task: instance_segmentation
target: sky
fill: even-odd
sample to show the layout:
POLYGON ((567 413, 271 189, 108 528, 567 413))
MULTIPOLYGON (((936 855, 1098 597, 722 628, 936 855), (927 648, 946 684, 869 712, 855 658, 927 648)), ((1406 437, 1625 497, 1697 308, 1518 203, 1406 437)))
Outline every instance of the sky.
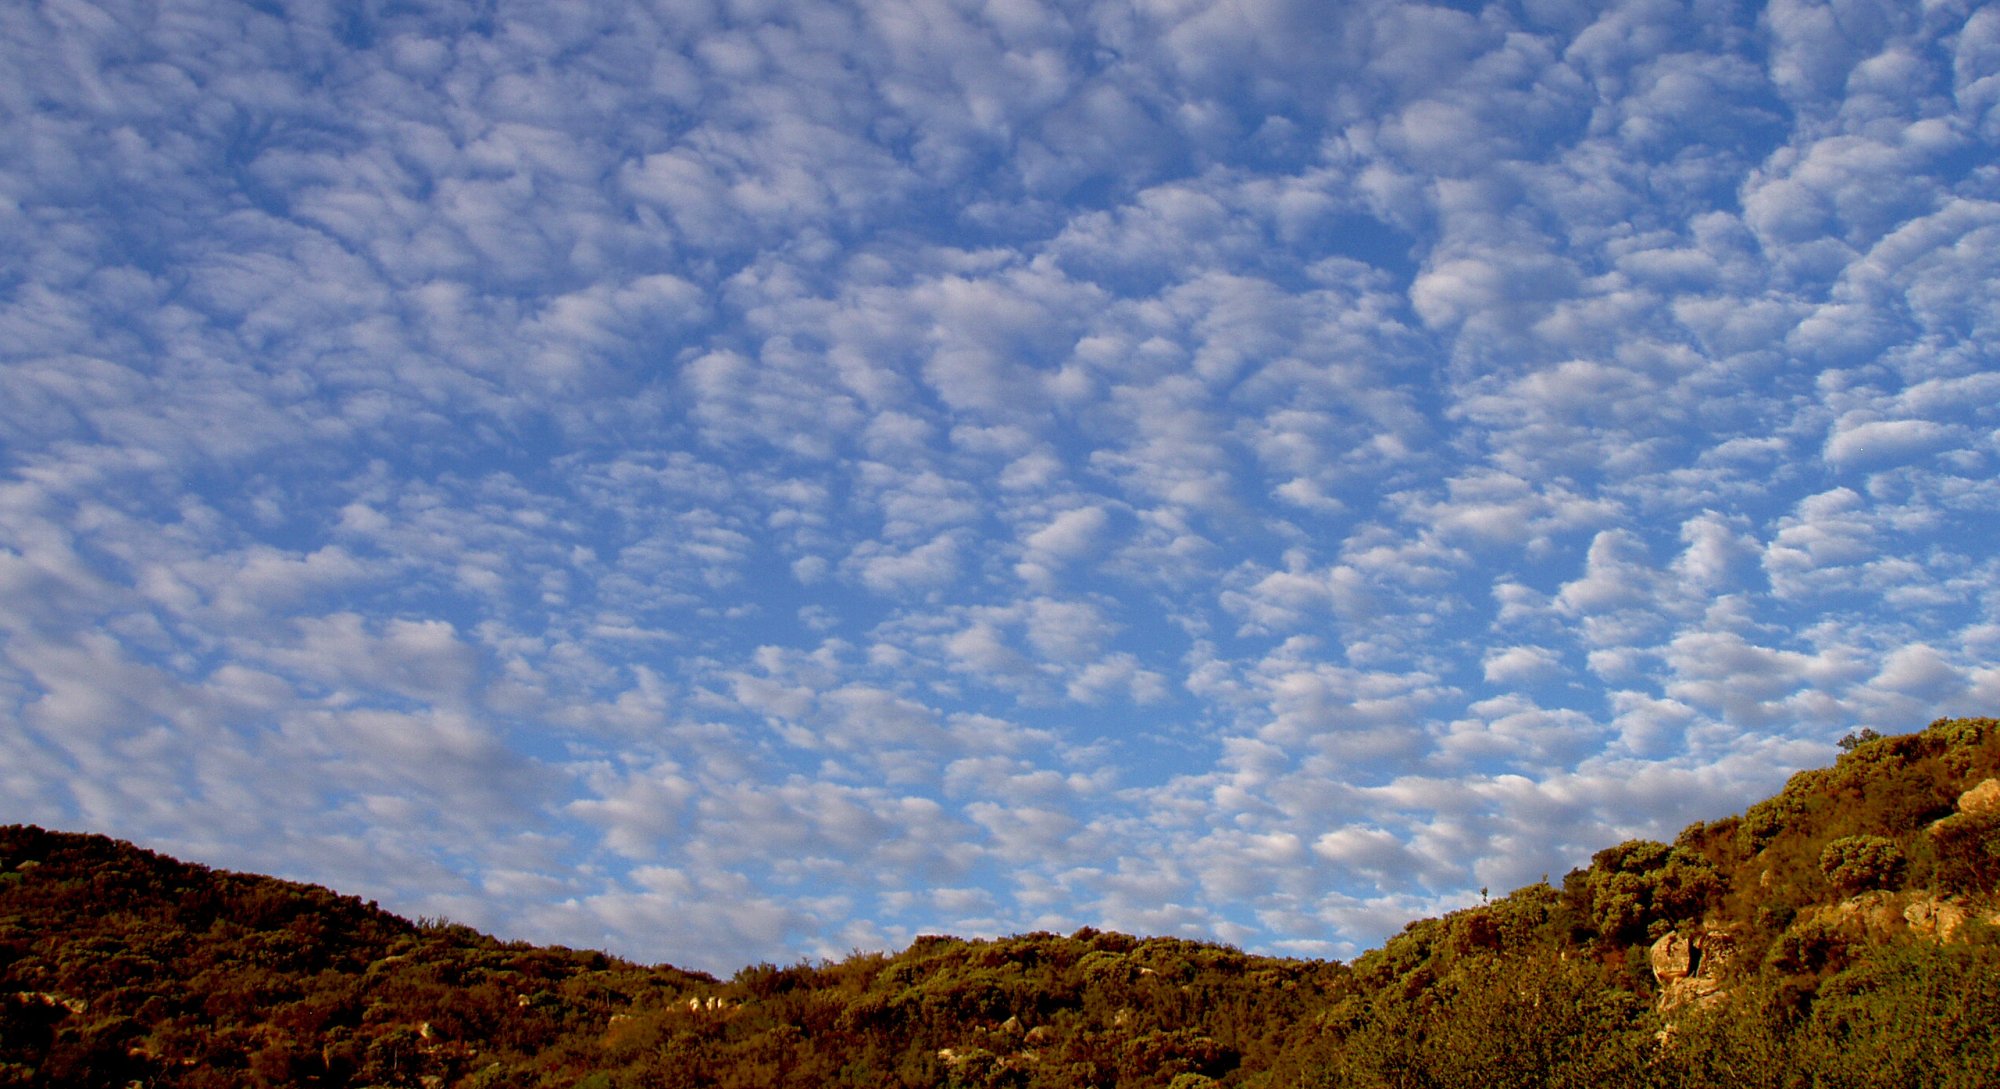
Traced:
POLYGON ((748 0, 407 2, 20 0, 0 6, 0 820, 109 834, 203 863, 321 883, 409 915, 711 971, 901 947, 915 936, 1106 928, 1347 959, 1413 920, 1568 871, 1605 845, 1739 812, 1862 727, 1895 733, 2000 708, 2000 10, 1962 0, 1436 4, 1291 0, 748 0))

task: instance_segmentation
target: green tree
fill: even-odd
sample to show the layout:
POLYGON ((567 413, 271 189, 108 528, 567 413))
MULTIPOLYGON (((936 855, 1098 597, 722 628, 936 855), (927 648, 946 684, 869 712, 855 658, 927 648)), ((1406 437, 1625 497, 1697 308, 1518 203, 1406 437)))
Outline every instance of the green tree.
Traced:
POLYGON ((1896 888, 1907 868, 1907 857, 1892 839, 1878 835, 1852 835, 1833 840, 1820 852, 1819 863, 1820 871, 1835 888, 1850 894, 1863 890, 1896 888))

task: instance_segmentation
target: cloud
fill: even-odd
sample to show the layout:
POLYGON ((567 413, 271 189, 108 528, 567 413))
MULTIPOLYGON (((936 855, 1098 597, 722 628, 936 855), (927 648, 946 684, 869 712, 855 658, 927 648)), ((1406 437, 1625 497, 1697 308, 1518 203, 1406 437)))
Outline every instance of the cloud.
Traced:
POLYGON ((1952 428, 1927 420, 1882 420, 1859 422, 1843 419, 1826 443, 1825 456, 1828 461, 1843 467, 1874 465, 1906 459, 1951 445, 1956 436, 1952 428))
POLYGON ((1514 646, 1487 652, 1483 662, 1484 678, 1491 683, 1506 684, 1545 677, 1560 669, 1560 658, 1548 648, 1533 646, 1514 646))
POLYGON ((1405 920, 1743 804, 1859 726, 1900 729, 1991 702, 2000 388, 1993 363, 2000 24, 1990 11, 1774 2, 1734 24, 1659 5, 939 4, 572 7, 529 1, 488 12, 321 13, 39 5, 0 15, 0 233, 12 258, 0 326, 0 789, 28 819, 126 834, 206 860, 334 883, 407 911, 721 970, 961 927, 981 933, 1092 923, 1350 956, 1405 920))
POLYGON ((1720 713, 1726 720, 1753 726, 1770 726, 1788 718, 1810 721, 1836 713, 1844 683, 1853 681, 1864 668, 1852 652, 1839 648, 1810 653, 1760 646, 1732 633, 1701 633, 1682 634, 1667 648, 1667 663, 1674 676, 1664 688, 1670 697, 1720 713))
POLYGON ((1088 506, 1065 511, 1024 538, 1025 557, 1015 571, 1031 583, 1047 585, 1052 569, 1061 567, 1090 553, 1112 521, 1102 506, 1088 506))

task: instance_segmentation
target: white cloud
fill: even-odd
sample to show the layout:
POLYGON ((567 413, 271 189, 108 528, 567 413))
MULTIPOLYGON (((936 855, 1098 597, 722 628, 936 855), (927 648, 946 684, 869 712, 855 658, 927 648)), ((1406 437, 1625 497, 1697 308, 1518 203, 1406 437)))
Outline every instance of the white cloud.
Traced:
POLYGON ((1843 691, 1866 667, 1856 653, 1841 647, 1808 653, 1756 645, 1731 632, 1693 632, 1676 637, 1666 650, 1666 661, 1673 674, 1664 689, 1669 696, 1720 715, 1730 722, 1755 727, 1771 726, 1787 719, 1810 722, 1836 716, 1843 691))
POLYGON ((1081 557, 1088 553, 1109 525, 1111 519, 1102 506, 1086 506, 1063 512, 1023 539, 1030 559, 1038 568, 1047 565, 1058 565, 1081 557))
POLYGON ((1554 674, 1560 670, 1560 658, 1555 652, 1545 647, 1521 645, 1487 651, 1483 661, 1483 673, 1487 682, 1503 685, 1542 679, 1554 674))
POLYGON ((1951 443, 1957 436, 1952 428, 1931 421, 1909 419, 1856 422, 1849 418, 1843 418, 1825 445, 1825 458, 1838 466, 1874 466, 1904 460, 1936 450, 1951 443))
POLYGON ((1774 2, 1751 31, 1669 6, 1174 4, 1082 7, 893 0, 860 12, 791 0, 747 8, 506 6, 478 27, 448 11, 277 18, 215 6, 9 9, 0 39, 0 235, 14 259, 0 330, 0 786, 31 819, 133 835, 213 861, 333 882, 412 911, 721 970, 957 926, 985 933, 1087 922, 1350 955, 1405 919, 1581 860, 1604 842, 1735 809, 1859 725, 1898 729, 1991 702, 1995 563, 1980 547, 2000 497, 1994 302, 2000 24, 1988 10, 1774 2))
POLYGON ((1863 562, 1875 554, 1878 532, 1865 507, 1863 497, 1846 487, 1800 499, 1795 514, 1781 522, 1781 528, 1765 549, 1764 564, 1775 591, 1785 596, 1810 592, 1812 588, 1829 585, 1829 573, 1863 562))

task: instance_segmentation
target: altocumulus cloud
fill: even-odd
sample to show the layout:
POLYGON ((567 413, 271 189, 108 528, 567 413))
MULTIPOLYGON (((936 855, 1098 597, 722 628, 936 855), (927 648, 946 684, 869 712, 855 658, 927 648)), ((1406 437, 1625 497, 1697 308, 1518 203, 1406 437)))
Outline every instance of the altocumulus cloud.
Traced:
POLYGON ((1594 846, 1730 811, 1859 726, 1896 730, 2000 700, 2000 358, 2000 13, 1971 2, 1573 5, 953 3, 342 5, 50 0, 0 10, 0 816, 128 836, 212 862, 305 878, 507 933, 709 968, 900 945, 916 934, 1108 926, 1298 953, 1350 955, 1405 919, 1577 864, 1594 846))

